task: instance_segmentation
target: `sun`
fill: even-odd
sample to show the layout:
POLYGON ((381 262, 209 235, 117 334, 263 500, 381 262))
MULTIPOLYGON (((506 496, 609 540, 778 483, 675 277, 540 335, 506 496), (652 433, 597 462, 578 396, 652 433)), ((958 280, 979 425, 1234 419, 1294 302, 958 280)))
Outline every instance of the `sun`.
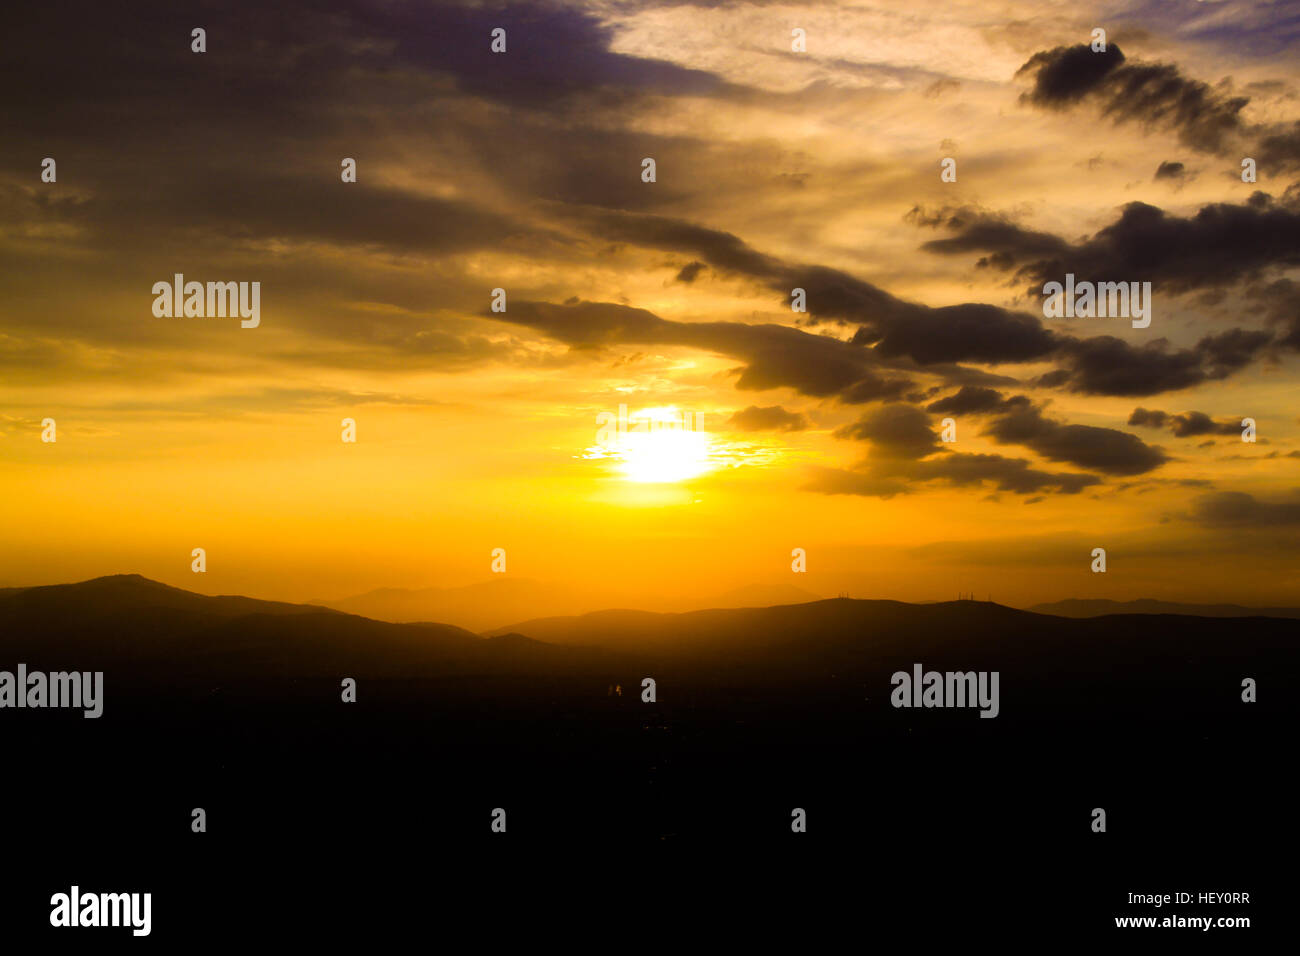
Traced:
POLYGON ((641 483, 659 483, 676 482, 699 476, 712 469, 709 435, 700 432, 664 429, 642 433, 634 432, 621 436, 622 452, 616 469, 626 480, 641 483))
POLYGON ((626 417, 625 426, 620 426, 597 446, 590 449, 581 457, 611 459, 616 474, 626 481, 647 484, 675 483, 700 476, 717 467, 711 435, 696 428, 697 420, 673 407, 643 409, 626 417))

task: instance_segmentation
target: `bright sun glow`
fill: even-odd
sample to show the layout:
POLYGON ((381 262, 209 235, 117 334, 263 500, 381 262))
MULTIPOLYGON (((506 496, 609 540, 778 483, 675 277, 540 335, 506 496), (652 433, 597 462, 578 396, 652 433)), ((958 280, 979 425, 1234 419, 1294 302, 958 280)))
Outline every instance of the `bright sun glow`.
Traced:
POLYGON ((620 454, 617 469, 627 480, 642 483, 674 482, 699 476, 712 468, 709 437, 706 433, 677 430, 659 430, 644 433, 632 432, 620 436, 620 454))
POLYGON ((697 477, 716 468, 714 443, 708 433, 698 430, 696 418, 673 407, 642 409, 629 415, 621 411, 619 422, 610 427, 598 445, 587 450, 582 458, 611 459, 617 474, 627 481, 641 483, 671 483, 697 477))

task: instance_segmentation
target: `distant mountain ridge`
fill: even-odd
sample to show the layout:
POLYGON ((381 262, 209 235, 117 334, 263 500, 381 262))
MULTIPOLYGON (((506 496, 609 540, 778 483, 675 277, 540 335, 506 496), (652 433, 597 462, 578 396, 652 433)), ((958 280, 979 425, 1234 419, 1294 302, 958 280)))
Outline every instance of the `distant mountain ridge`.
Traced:
MULTIPOLYGON (((527 579, 503 577, 462 587, 413 589, 383 588, 339 600, 314 600, 308 603, 388 622, 444 622, 478 632, 497 631, 507 622, 542 617, 574 615, 597 610, 591 599, 554 584, 527 579)), ((747 607, 805 603, 822 599, 820 595, 785 583, 748 585, 699 600, 641 599, 627 595, 611 595, 603 607, 642 607, 647 610, 678 612, 711 608, 747 607)))
POLYGON ((1300 607, 1249 607, 1232 604, 1190 604, 1143 599, 1123 602, 1104 599, 1068 599, 1060 601, 1035 605, 1027 609, 1032 612, 1074 618, 1085 618, 1117 614, 1166 614, 1205 617, 1247 617, 1300 618, 1300 607))
POLYGON ((0 589, 0 601, 13 601, 12 607, 52 605, 73 597, 87 606, 93 605, 98 612, 119 607, 144 605, 174 608, 202 608, 205 612, 221 616, 237 616, 255 613, 298 614, 319 612, 321 608, 285 602, 264 600, 235 595, 209 596, 174 587, 136 574, 119 574, 99 577, 76 583, 0 589))
POLYGON ((921 666, 933 671, 997 672, 1013 706, 998 719, 998 727, 1073 720, 1088 714, 1143 713, 1150 717, 1235 714, 1243 675, 1267 674, 1274 700, 1285 701, 1298 688, 1295 624, 1287 619, 1124 614, 1095 619, 1055 617, 974 600, 924 604, 841 598, 767 607, 717 608, 679 613, 619 610, 529 620, 481 635, 447 624, 381 622, 316 606, 194 594, 130 574, 72 584, 30 588, 0 595, 0 668, 22 662, 35 670, 103 671, 123 693, 118 699, 146 709, 163 695, 181 694, 200 701, 215 694, 235 708, 257 696, 278 708, 293 694, 318 695, 344 677, 387 682, 387 699, 422 715, 440 702, 459 701, 462 711, 441 711, 453 723, 469 713, 508 734, 520 732, 512 714, 587 711, 617 687, 637 687, 648 675, 658 681, 663 700, 706 706, 719 720, 743 705, 755 719, 771 720, 779 698, 801 713, 857 715, 865 705, 889 722, 910 719, 885 703, 892 673, 921 666))
POLYGON ((127 671, 148 679, 234 676, 252 678, 357 675, 409 676, 478 673, 534 667, 541 658, 564 665, 576 656, 565 649, 547 647, 522 637, 488 640, 460 627, 435 623, 403 624, 376 621, 322 607, 231 596, 209 596, 183 590, 133 574, 107 576, 77 583, 16 589, 0 595, 0 656, 11 663, 23 661, 36 666, 127 671))

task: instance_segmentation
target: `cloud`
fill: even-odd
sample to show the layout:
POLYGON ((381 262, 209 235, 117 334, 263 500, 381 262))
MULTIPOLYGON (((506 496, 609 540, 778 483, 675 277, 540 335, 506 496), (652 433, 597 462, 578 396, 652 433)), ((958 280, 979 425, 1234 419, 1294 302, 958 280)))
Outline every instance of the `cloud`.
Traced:
POLYGON ((1223 378, 1239 366, 1247 346, 1254 343, 1252 355, 1260 352, 1271 337, 1268 333, 1248 333, 1249 337, 1233 344, 1233 348, 1225 350, 1215 337, 1209 337, 1191 349, 1170 350, 1167 339, 1162 338, 1136 346, 1113 336, 1097 336, 1087 339, 1063 339, 1058 355, 1063 367, 1041 376, 1037 384, 1047 387, 1064 387, 1071 391, 1088 394, 1118 396, 1147 396, 1191 387, 1212 379, 1223 378))
POLYGON ((1259 162, 1267 172, 1275 168, 1285 170, 1300 167, 1300 120, 1288 128, 1284 127, 1264 137, 1257 150, 1259 162))
POLYGON ((1112 475, 1127 476, 1146 473, 1165 463, 1168 457, 1159 449, 1148 445, 1135 436, 1115 429, 1093 426, 1061 423, 1045 418, 1039 408, 1022 397, 1017 397, 1013 410, 990 423, 984 434, 1002 444, 1022 444, 1049 460, 1066 462, 1112 475))
POLYGON ((1136 407, 1126 423, 1131 426, 1140 426, 1158 428, 1163 427, 1168 417, 1166 411, 1150 410, 1140 407, 1136 407))
MULTIPOLYGON (((920 308, 907 319, 888 323, 877 339, 876 350, 885 357, 907 356, 922 365, 944 362, 972 361, 993 364, 1026 362, 1047 357, 1057 345, 1055 335, 1044 327, 1040 320, 1029 314, 1012 312, 993 305, 967 303, 935 308, 920 308)), ((863 341, 878 334, 855 336, 855 341, 863 341)))
POLYGON ((730 86, 715 75, 666 62, 615 53, 609 48, 615 30, 593 14, 556 1, 522 4, 448 4, 433 7, 379 6, 370 19, 383 25, 383 32, 397 39, 397 54, 426 70, 451 72, 466 92, 533 109, 551 108, 570 97, 590 98, 595 91, 607 97, 627 99, 636 94, 703 96, 721 93, 730 86), (507 31, 507 54, 486 54, 490 31, 499 27, 507 31))
POLYGON ((928 241, 921 246, 926 251, 943 255, 955 255, 973 252, 989 252, 990 256, 977 261, 979 268, 992 266, 1005 270, 1029 258, 1065 256, 1072 248, 1065 240, 1052 234, 1024 229, 1005 216, 971 207, 945 207, 931 212, 918 206, 911 209, 904 219, 919 226, 933 228, 942 227, 958 234, 948 238, 928 241))
MULTIPOLYGON (((1151 281, 1160 292, 1223 288, 1260 275, 1267 269, 1300 264, 1300 207, 1276 202, 1266 194, 1257 192, 1248 204, 1208 204, 1190 218, 1170 216, 1159 208, 1142 203, 1128 203, 1115 222, 1075 245, 1046 233, 1024 229, 1002 216, 970 208, 913 211, 909 218, 920 225, 955 230, 956 236, 925 242, 924 250, 944 255, 982 251, 978 266, 1010 271, 1033 282, 1027 293, 1036 298, 1043 284, 1073 273, 1079 281, 1151 281)), ((1037 384, 1090 394, 1125 396, 1153 395, 1225 378, 1261 357, 1271 346, 1300 349, 1300 293, 1294 293, 1290 280, 1277 280, 1272 287, 1254 293, 1268 303, 1270 322, 1284 327, 1276 340, 1268 331, 1237 328, 1204 337, 1192 348, 1172 350, 1164 338, 1136 346, 1108 334, 1082 339, 1043 330, 1053 343, 1049 353, 1061 366, 1041 377, 1037 384)))
POLYGON ((958 81, 949 77, 942 77, 933 82, 925 88, 924 95, 928 98, 940 98, 944 93, 958 91, 961 87, 961 83, 958 81))
MULTIPOLYGON (((868 413, 856 422, 834 431, 834 437, 870 442, 872 456, 860 471, 823 473, 812 488, 819 491, 884 496, 900 493, 894 482, 940 482, 955 486, 970 486, 990 482, 999 490, 1023 495, 1051 490, 1071 495, 1102 481, 1096 475, 1076 473, 1054 473, 1031 467, 1029 461, 996 455, 958 453, 945 450, 932 431, 929 416, 916 407, 904 404, 890 404, 868 413)), ((1093 454, 1089 457, 1103 461, 1113 471, 1115 455, 1093 454)), ((1060 441, 1067 443, 1080 441, 1077 433, 1072 432, 1060 441)), ((1018 408, 1028 403, 1024 398, 1011 401, 1018 408)), ((1076 429, 1084 426, 1057 426, 1064 429, 1076 429)), ((1085 435, 1096 445, 1097 438, 1085 435)))
POLYGON ((1193 501, 1192 519, 1202 524, 1213 527, 1257 528, 1264 529, 1300 524, 1300 500, 1293 500, 1274 502, 1257 500, 1253 495, 1244 492, 1224 491, 1200 495, 1193 501))
POLYGON ((870 462, 865 470, 821 468, 813 469, 813 478, 805 489, 825 494, 848 494, 887 498, 917 490, 925 483, 937 483, 957 487, 981 486, 988 483, 998 491, 1023 495, 1034 495, 1049 491, 1064 494, 1075 494, 1102 481, 1097 476, 1078 473, 1053 473, 1032 467, 1027 460, 1008 458, 999 455, 944 452, 935 457, 922 460, 887 460, 870 462))
MULTIPOLYGON (((890 386, 871 369, 873 351, 830 337, 784 326, 722 322, 684 323, 665 320, 645 310, 613 304, 578 301, 563 305, 534 302, 512 302, 508 312, 491 317, 531 327, 580 349, 618 345, 669 344, 701 348, 746 359, 735 386, 743 390, 788 387, 814 397, 838 396, 848 401, 887 398, 904 387, 900 381, 890 386)), ((1147 472, 1164 463, 1165 455, 1132 435, 1112 429, 1060 423, 1047 419, 1024 396, 1007 400, 1002 416, 986 432, 999 442, 1022 444, 1046 457, 1120 476, 1147 472)), ((937 447, 925 413, 910 404, 892 403, 837 431, 836 436, 870 441, 892 457, 922 458, 937 447)))
POLYGON ((1221 379, 1253 362, 1274 338, 1269 332, 1261 330, 1249 330, 1238 328, 1215 335, 1206 336, 1197 342, 1195 349, 1203 358, 1208 380, 1221 379))
POLYGON ((1252 297, 1262 302, 1266 320, 1269 324, 1281 327, 1277 335, 1276 344, 1279 349, 1291 351, 1300 351, 1300 284, 1291 279, 1283 278, 1251 291, 1252 297))
POLYGON ((909 380, 884 380, 871 369, 876 361, 871 351, 835 338, 775 324, 754 325, 735 322, 682 323, 664 319, 648 311, 618 304, 577 300, 563 305, 543 302, 511 301, 505 314, 484 313, 485 317, 529 327, 576 348, 658 344, 693 347, 745 360, 735 387, 746 391, 788 387, 810 396, 823 397, 846 395, 850 401, 872 399, 911 388, 909 380))
POLYGON ((1049 355, 1057 341, 1035 316, 981 303, 966 303, 934 308, 901 300, 877 286, 836 269, 815 265, 792 264, 756 251, 737 236, 660 215, 589 209, 570 213, 586 228, 602 238, 693 255, 720 271, 749 277, 780 296, 788 305, 793 288, 805 289, 809 324, 831 321, 859 325, 853 344, 873 347, 879 359, 906 358, 921 366, 968 361, 995 364, 1033 361, 1049 355))
POLYGON ((1186 168, 1184 164, 1180 162, 1170 161, 1162 161, 1159 165, 1153 177, 1156 181, 1164 179, 1180 181, 1186 179, 1186 168))
POLYGON ((1033 78, 1033 87, 1022 96, 1022 101, 1043 108, 1058 110, 1072 107, 1086 99, 1098 103, 1103 114, 1119 122, 1134 121, 1144 125, 1174 129, 1182 141, 1201 151, 1220 152, 1245 129, 1240 114, 1250 98, 1226 95, 1198 80, 1185 77, 1176 65, 1164 63, 1129 63, 1118 45, 1111 43, 1104 52, 1093 52, 1088 45, 1064 46, 1036 53, 1017 72, 1033 78))
POLYGON ((1220 422, 1214 422, 1207 414, 1197 411, 1192 411, 1172 417, 1171 428, 1174 437, 1191 437, 1210 434, 1223 435, 1239 433, 1243 428, 1239 420, 1220 422))
POLYGON ((677 276, 677 281, 688 284, 693 282, 705 267, 703 263, 697 260, 689 263, 682 267, 677 276))
POLYGON ((934 402, 927 406, 927 411, 940 414, 975 414, 999 410, 1007 407, 1001 392, 991 388, 975 386, 963 386, 957 393, 934 402))
POLYGON ((844 494, 888 498, 907 493, 912 490, 907 483, 896 478, 884 478, 864 472, 822 467, 815 467, 808 469, 812 479, 804 486, 805 490, 831 495, 844 494))
POLYGON ((925 413, 913 406, 904 404, 889 404, 865 415, 856 422, 836 430, 833 435, 838 438, 870 441, 875 449, 886 457, 909 459, 924 457, 941 448, 930 426, 930 419, 925 413))
POLYGON ((1124 63, 1125 57, 1117 45, 1111 43, 1104 52, 1093 52, 1087 44, 1059 48, 1035 53, 1018 71, 1018 75, 1032 75, 1034 82, 1033 88, 1022 96, 1022 100, 1044 107, 1057 108, 1077 102, 1090 93, 1097 91, 1109 76, 1124 63))
POLYGON ((1079 473, 1053 473, 1034 468, 1025 459, 1014 459, 992 454, 947 453, 918 463, 908 471, 912 478, 922 480, 941 480, 955 486, 961 486, 991 482, 998 490, 1018 494, 1032 494, 1044 491, 1053 491, 1064 494, 1075 494, 1087 488, 1101 483, 1101 479, 1095 475, 1079 473))
POLYGON ((1206 435, 1235 435, 1241 431, 1242 427, 1239 420, 1216 422, 1207 414, 1197 411, 1191 411, 1171 416, 1162 411, 1153 411, 1137 407, 1129 418, 1127 424, 1160 428, 1167 424, 1175 437, 1196 437, 1206 435))
POLYGON ((922 248, 937 254, 950 255, 981 251, 991 254, 980 262, 1005 271, 1018 266, 1017 275, 1037 284, 1030 294, 1038 294, 1042 283, 1072 273, 1081 281, 1153 281, 1162 290, 1176 291, 1222 287, 1259 275, 1268 268, 1300 265, 1300 207, 1276 201, 1266 193, 1256 192, 1246 204, 1210 203, 1189 217, 1178 217, 1142 201, 1125 204, 1117 220, 1082 242, 1072 244, 1048 234, 1022 229, 1003 217, 968 210, 934 214, 916 221, 941 225, 958 233, 954 237, 926 242, 922 248))
POLYGON ((324 180, 306 181, 253 167, 235 182, 213 181, 202 186, 188 180, 159 183, 147 197, 103 196, 46 204, 29 191, 0 187, 0 212, 16 218, 34 218, 80 231, 82 242, 103 241, 129 222, 156 248, 201 232, 207 242, 217 238, 235 244, 278 239, 441 255, 485 249, 529 241, 535 254, 541 244, 563 241, 557 233, 533 226, 516 215, 502 215, 470 201, 418 195, 405 190, 324 180), (185 217, 175 216, 177 206, 185 208, 185 217))
POLYGON ((810 427, 807 418, 801 413, 788 411, 781 406, 750 406, 733 414, 727 423, 743 431, 801 431, 810 427))

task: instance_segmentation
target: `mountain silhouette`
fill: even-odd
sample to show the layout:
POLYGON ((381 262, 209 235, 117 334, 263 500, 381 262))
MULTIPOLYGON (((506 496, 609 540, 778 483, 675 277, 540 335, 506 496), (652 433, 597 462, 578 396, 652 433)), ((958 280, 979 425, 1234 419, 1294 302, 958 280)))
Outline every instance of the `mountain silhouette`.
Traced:
POLYGON ((1094 617, 1116 614, 1167 614, 1206 617, 1251 617, 1300 618, 1300 607, 1249 607, 1232 604, 1191 604, 1142 599, 1124 602, 1102 599, 1068 599, 1060 601, 1035 605, 1028 609, 1033 612, 1068 617, 1094 617))
POLYGON ((128 679, 231 677, 408 676, 516 668, 523 661, 531 666, 548 653, 557 663, 574 656, 563 649, 534 646, 527 639, 485 640, 467 630, 444 624, 391 624, 319 607, 231 596, 206 596, 129 574, 102 577, 78 583, 17 589, 0 596, 0 648, 8 658, 57 669, 106 670, 128 679))
POLYGON ((618 682, 649 669, 700 688, 740 674, 756 686, 825 684, 829 692, 848 680, 870 683, 878 695, 893 671, 914 664, 950 670, 997 670, 1044 714, 1108 693, 1115 704, 1159 710, 1161 693, 1182 695, 1196 708, 1235 694, 1203 696, 1227 674, 1267 672, 1283 683, 1294 674, 1294 623, 1271 617, 1229 618, 1133 614, 1093 618, 1055 617, 978 601, 913 604, 883 600, 827 599, 798 604, 671 613, 616 609, 571 616, 533 618, 479 635, 451 624, 380 622, 318 606, 198 594, 133 575, 115 575, 72 584, 17 589, 0 596, 0 650, 10 659, 62 668, 111 670, 123 681, 354 677, 415 678, 532 675, 541 679, 581 680, 584 695, 599 674, 618 682))
POLYGON ((310 603, 378 620, 402 623, 423 622, 449 622, 475 632, 482 631, 529 613, 555 614, 572 613, 582 609, 582 601, 566 589, 526 579, 499 577, 463 587, 411 589, 383 588, 339 600, 315 600, 310 603))
POLYGON ((1270 618, 1226 619, 1127 614, 1102 618, 1060 618, 973 600, 919 605, 890 601, 829 599, 806 604, 748 609, 720 609, 674 614, 619 610, 519 622, 505 629, 545 643, 631 655, 666 672, 700 678, 707 673, 743 674, 748 681, 824 683, 829 694, 850 680, 880 695, 889 689, 889 675, 918 663, 939 670, 997 670, 1021 700, 1021 714, 1035 719, 1103 709, 1158 714, 1219 711, 1236 700, 1240 679, 1260 673, 1270 674, 1280 687, 1294 687, 1296 634, 1293 622, 1270 618))
MULTIPOLYGON (((308 603, 379 620, 395 622, 446 622, 478 632, 496 629, 511 621, 547 616, 572 615, 594 610, 593 599, 556 584, 512 577, 500 577, 463 587, 411 589, 383 588, 337 600, 318 599, 308 603)), ((819 599, 818 595, 786 583, 748 585, 701 599, 666 599, 649 596, 644 598, 648 607, 676 612, 714 607, 722 608, 802 603, 819 599)), ((637 606, 623 601, 637 598, 633 593, 630 598, 604 597, 605 605, 637 606)))
POLYGON ((325 855, 322 872, 377 846, 442 856, 457 847, 474 859, 499 852, 487 825, 491 808, 509 808, 511 845, 554 841, 558 854, 589 844, 603 861, 621 841, 681 841, 792 853, 782 865, 797 873, 820 845, 823 864, 841 863, 845 842, 872 847, 881 859, 943 859, 987 877, 1007 859, 1041 873, 1044 853, 1085 890, 1106 872, 1134 873, 1157 857, 1176 875, 1202 864, 1207 888, 1246 852, 1286 843, 1263 822, 1286 818, 1298 671, 1295 620, 1134 614, 1089 618, 1054 617, 973 600, 924 605, 847 599, 673 613, 613 609, 566 617, 530 617, 482 636, 447 624, 382 622, 316 606, 196 594, 130 574, 0 593, 0 670, 103 670, 104 713, 90 721, 74 710, 0 709, 8 765, 32 783, 6 791, 7 840, 17 858, 49 861, 45 882, 66 887, 70 871, 118 876, 130 861, 145 860, 147 876, 183 872, 210 887, 242 886, 263 867, 249 862, 325 855), (972 707, 902 708, 891 702, 893 673, 925 670, 999 673, 1000 714, 985 720, 972 707), (811 843, 787 844, 793 807, 808 808, 811 843), (1099 805, 1111 813, 1113 832, 1089 841, 1088 813, 1099 805), (201 836, 188 830, 190 808, 205 807, 212 832, 201 836), (1201 830, 1207 807, 1232 823, 1218 837, 1201 830), (1258 681, 1258 702, 1242 702, 1245 678, 1258 681))

